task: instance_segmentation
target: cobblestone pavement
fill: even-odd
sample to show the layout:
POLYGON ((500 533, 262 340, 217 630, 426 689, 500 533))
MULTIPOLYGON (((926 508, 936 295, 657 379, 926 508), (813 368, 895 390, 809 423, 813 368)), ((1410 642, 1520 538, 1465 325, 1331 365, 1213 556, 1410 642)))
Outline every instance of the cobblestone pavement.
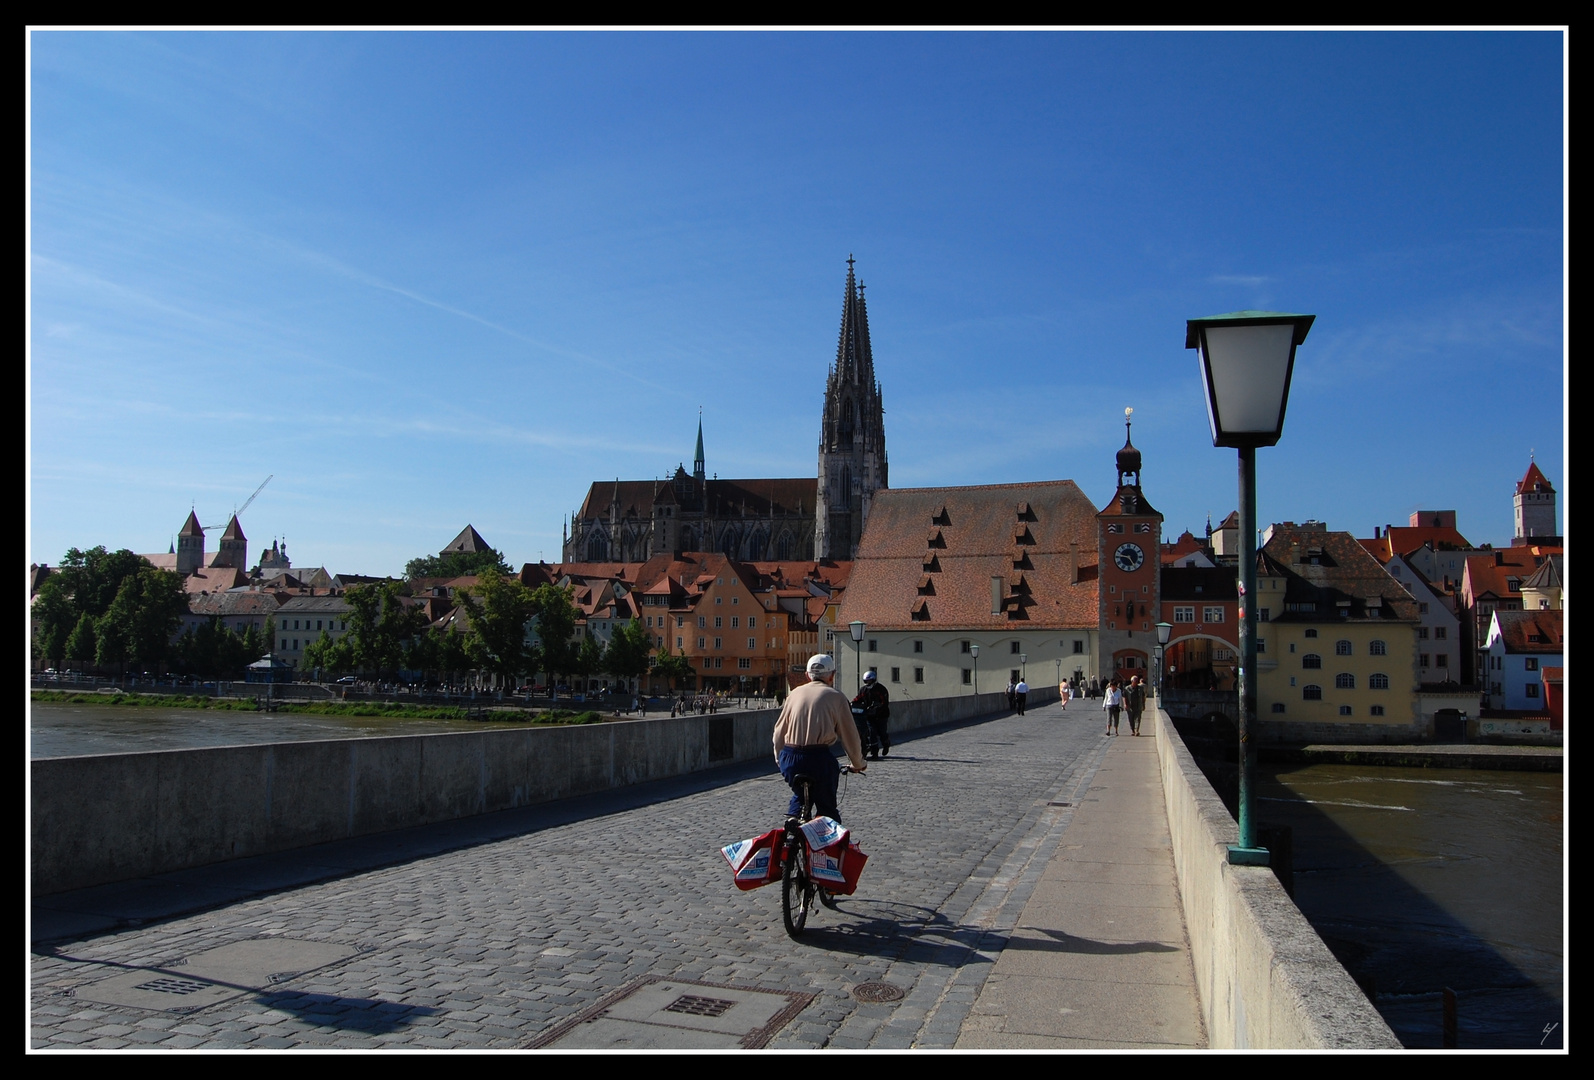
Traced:
POLYGON ((846 779, 841 811, 869 859, 857 896, 813 917, 801 941, 790 940, 781 927, 778 886, 737 892, 718 847, 778 825, 788 795, 777 774, 726 773, 594 799, 577 820, 568 804, 498 815, 498 834, 446 850, 141 926, 35 946, 31 974, 32 1045, 36 1048, 204 1047, 520 1047, 622 986, 649 976, 815 994, 814 1001, 773 1037, 770 1047, 950 1047, 1106 750, 1094 712, 1066 715, 1054 706, 907 738, 864 776, 846 779), (247 974, 250 949, 263 956, 276 947, 299 951, 306 971, 247 974), (905 993, 899 1001, 860 1004, 849 991, 864 982, 890 982, 905 993), (229 982, 192 958, 207 956, 243 972, 229 982), (108 1001, 186 1000, 159 1010, 108 1001))

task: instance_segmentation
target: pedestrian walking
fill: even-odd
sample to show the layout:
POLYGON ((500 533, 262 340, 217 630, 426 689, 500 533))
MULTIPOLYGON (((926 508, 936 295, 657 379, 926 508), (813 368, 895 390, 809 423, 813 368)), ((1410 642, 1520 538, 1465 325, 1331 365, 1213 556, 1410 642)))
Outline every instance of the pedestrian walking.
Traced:
POLYGON ((1072 691, 1068 681, 1064 680, 1059 686, 1059 696, 1061 709, 1066 710, 1067 705, 1072 696, 1072 691))
POLYGON ((1027 695, 1029 689, 1026 682, 1021 678, 1014 688, 1014 697, 1017 713, 1021 716, 1025 714, 1027 695))
POLYGON ((1120 722, 1120 718, 1123 702, 1123 693, 1117 680, 1113 679, 1107 686, 1105 693, 1103 709, 1108 713, 1107 727, 1104 735, 1117 735, 1120 722))
POLYGON ((866 758, 873 759, 890 755, 891 742, 887 729, 887 723, 890 714, 888 690, 878 682, 878 672, 871 668, 862 677, 862 688, 850 705, 864 742, 866 758))
POLYGON ((1140 732, 1141 717, 1146 703, 1146 691, 1139 675, 1133 675, 1125 691, 1124 698, 1124 706, 1128 713, 1132 736, 1139 736, 1140 732))
POLYGON ((1016 709, 1016 684, 1011 678, 1005 689, 1009 710, 1012 711, 1016 709))

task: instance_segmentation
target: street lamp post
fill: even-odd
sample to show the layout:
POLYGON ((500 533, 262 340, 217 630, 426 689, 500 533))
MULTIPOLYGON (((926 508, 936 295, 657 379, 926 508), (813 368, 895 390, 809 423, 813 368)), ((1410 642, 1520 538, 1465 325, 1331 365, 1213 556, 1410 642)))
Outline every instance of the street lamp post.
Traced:
POLYGON ((973 658, 974 668, 973 674, 974 676, 974 693, 978 696, 978 666, 977 664, 980 647, 976 644, 970 645, 970 651, 973 658))
POLYGON ((1163 675, 1165 668, 1165 652, 1173 628, 1171 624, 1164 621, 1156 624, 1158 643, 1157 660, 1158 666, 1156 680, 1156 692, 1160 708, 1162 706, 1163 694, 1163 675))
POLYGON ((1027 654, 1021 652, 1020 656, 1021 660, 1021 668, 1020 681, 1027 681, 1027 654))
POLYGON ((1256 845, 1254 811, 1254 777, 1256 754, 1251 737, 1257 709, 1256 635, 1256 533, 1255 448, 1275 445, 1281 434, 1297 345, 1303 343, 1316 316, 1275 312, 1243 311, 1187 320, 1186 349, 1198 349, 1214 446, 1237 448, 1239 455, 1239 635, 1240 665, 1237 675, 1240 769, 1238 811, 1239 844, 1229 847, 1230 864, 1269 865, 1269 853, 1256 845))
POLYGON ((855 695, 861 692, 861 645, 867 627, 864 621, 852 621, 849 625, 849 629, 855 644, 856 667, 855 676, 856 688, 855 695))

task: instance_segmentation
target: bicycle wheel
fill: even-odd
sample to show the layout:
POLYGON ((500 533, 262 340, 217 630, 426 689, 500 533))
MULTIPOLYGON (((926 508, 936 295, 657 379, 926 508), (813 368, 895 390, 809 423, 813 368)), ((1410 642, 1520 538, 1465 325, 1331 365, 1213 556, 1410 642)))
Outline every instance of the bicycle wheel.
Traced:
POLYGON ((815 893, 814 887, 808 873, 808 854, 806 844, 800 834, 786 838, 786 856, 782 876, 782 910, 784 925, 789 935, 795 938, 803 932, 815 893))

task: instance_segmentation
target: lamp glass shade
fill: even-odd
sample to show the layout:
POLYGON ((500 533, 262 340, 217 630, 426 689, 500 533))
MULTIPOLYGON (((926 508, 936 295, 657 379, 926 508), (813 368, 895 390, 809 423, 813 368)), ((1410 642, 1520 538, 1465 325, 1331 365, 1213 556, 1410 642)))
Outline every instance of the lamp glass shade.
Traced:
POLYGON ((856 642, 861 642, 864 636, 866 625, 864 621, 854 621, 849 624, 849 628, 852 639, 856 642))
POLYGON ((1157 637, 1159 645, 1166 646, 1170 638, 1173 627, 1172 624, 1165 622, 1160 622, 1156 624, 1157 637))
POLYGON ((1208 394, 1209 416, 1215 444, 1222 445, 1220 437, 1267 437, 1266 446, 1276 442, 1281 432, 1285 402, 1293 358, 1293 326, 1285 324, 1206 328, 1203 332, 1203 373, 1208 394))
POLYGON ((1268 312, 1238 312, 1188 321, 1186 347, 1200 349, 1201 369, 1214 445, 1232 447, 1274 446, 1281 435, 1296 346, 1303 342, 1316 316, 1268 312))
POLYGON ((971 645, 970 650, 972 656, 977 659, 979 652, 980 647, 977 645, 971 645))

